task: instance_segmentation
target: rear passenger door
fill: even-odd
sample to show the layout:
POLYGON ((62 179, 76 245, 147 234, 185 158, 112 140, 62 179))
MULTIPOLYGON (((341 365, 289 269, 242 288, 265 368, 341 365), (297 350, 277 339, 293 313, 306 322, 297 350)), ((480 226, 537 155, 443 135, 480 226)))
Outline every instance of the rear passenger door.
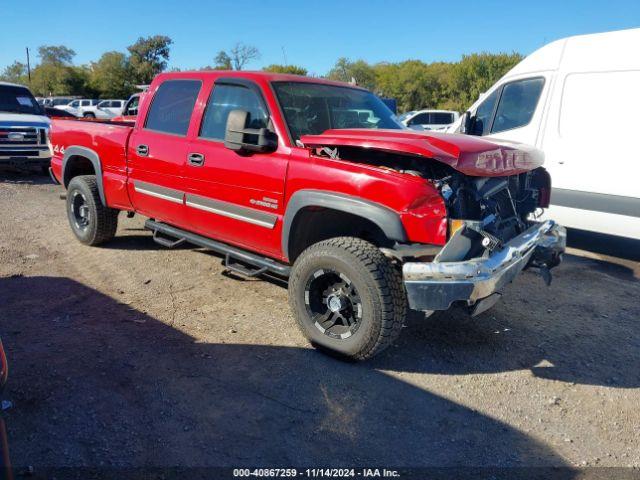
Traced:
POLYGON ((285 178, 289 154, 280 140, 277 151, 266 153, 243 153, 228 149, 223 145, 227 119, 231 111, 235 109, 249 111, 249 128, 266 128, 269 124, 271 115, 260 88, 253 82, 243 79, 217 79, 207 100, 201 123, 190 146, 185 172, 187 179, 186 207, 191 229, 200 233, 268 255, 277 256, 280 251, 280 236, 277 230, 277 224, 283 213, 283 199, 285 178))
POLYGON ((187 226, 184 203, 184 168, 188 150, 188 137, 192 114, 201 86, 200 79, 166 79, 151 94, 152 98, 143 123, 139 121, 130 139, 128 147, 129 193, 136 210, 146 216, 174 225, 183 227, 187 226))

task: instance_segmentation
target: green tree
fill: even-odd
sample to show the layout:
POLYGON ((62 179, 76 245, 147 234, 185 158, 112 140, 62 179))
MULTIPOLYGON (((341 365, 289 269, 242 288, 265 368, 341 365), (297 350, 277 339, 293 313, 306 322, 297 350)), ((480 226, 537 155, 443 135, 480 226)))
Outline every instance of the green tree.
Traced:
POLYGON ((74 71, 71 67, 67 67, 48 63, 43 63, 34 68, 32 75, 31 90, 36 95, 42 96, 57 95, 64 95, 79 94, 73 87, 78 85, 77 78, 74 78, 74 71))
POLYGON ((21 84, 26 84, 28 80, 27 73, 27 69, 26 65, 20 62, 16 61, 13 64, 9 65, 4 69, 0 75, 0 80, 7 82, 21 84))
POLYGON ((57 46, 43 45, 38 48, 38 56, 40 59, 41 64, 48 64, 61 66, 64 65, 71 65, 76 54, 74 50, 62 45, 57 46))
POLYGON ((299 66, 293 65, 287 65, 271 64, 271 65, 264 67, 263 70, 264 71, 275 73, 282 73, 300 75, 304 76, 308 73, 307 69, 299 66))
POLYGON ((464 55, 461 60, 454 67, 450 84, 453 97, 450 104, 458 110, 464 111, 483 93, 522 59, 522 55, 516 53, 506 54, 508 53, 492 54, 484 52, 478 54, 464 55))
POLYGON ((345 82, 350 82, 354 81, 358 85, 369 89, 374 90, 376 85, 376 76, 373 68, 368 63, 363 60, 351 61, 344 57, 340 57, 334 66, 327 75, 327 78, 334 80, 345 82))
POLYGON ((97 62, 91 64, 89 86, 97 92, 101 98, 126 98, 135 90, 130 81, 130 71, 128 59, 124 53, 114 51, 104 53, 97 62))
POLYGON ((402 112, 411 110, 427 108, 440 108, 442 104, 446 100, 448 92, 448 84, 447 79, 452 67, 446 63, 437 63, 427 64, 418 60, 409 60, 403 62, 391 64, 384 63, 375 65, 374 69, 376 74, 376 90, 379 95, 396 99, 398 103, 398 109, 402 112))
MULTIPOLYGON (((212 69, 221 70, 231 70, 233 69, 231 57, 224 51, 219 51, 214 59, 215 65, 212 69)), ((205 68, 209 69, 212 67, 207 67, 205 68)))
POLYGON ((145 38, 141 37, 132 45, 127 48, 130 53, 129 62, 132 82, 139 84, 149 84, 156 75, 166 69, 170 53, 170 47, 173 42, 169 36, 156 35, 145 38))

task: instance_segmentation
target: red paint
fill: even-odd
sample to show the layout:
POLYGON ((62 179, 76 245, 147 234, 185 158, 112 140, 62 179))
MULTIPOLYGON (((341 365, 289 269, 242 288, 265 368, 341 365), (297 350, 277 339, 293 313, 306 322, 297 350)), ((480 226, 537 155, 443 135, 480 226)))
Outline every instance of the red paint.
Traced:
POLYGON ((512 146, 500 145, 474 136, 402 130, 344 129, 342 130, 329 130, 320 135, 306 135, 301 137, 301 141, 308 147, 329 146, 349 146, 367 148, 402 153, 439 161, 467 175, 474 176, 506 176, 522 173, 543 165, 543 157, 534 153, 521 150, 512 146))
POLYGON ((295 81, 345 85, 321 79, 255 72, 209 72, 162 73, 153 82, 141 100, 135 124, 127 121, 86 122, 81 120, 54 120, 52 130, 54 153, 52 164, 54 175, 60 180, 64 150, 76 145, 96 151, 101 160, 105 195, 108 205, 119 209, 136 211, 144 215, 279 259, 286 260, 281 248, 282 222, 289 199, 300 189, 324 190, 356 196, 385 206, 399 214, 410 242, 444 244, 447 237, 447 215, 443 199, 431 183, 421 178, 368 165, 311 155, 311 147, 344 145, 384 150, 440 161, 468 175, 479 176, 497 176, 521 173, 540 165, 542 160, 512 146, 501 146, 475 137, 417 132, 408 130, 330 130, 321 135, 302 136, 303 147, 292 144, 270 82, 275 81, 295 81), (223 142, 200 139, 198 135, 205 108, 216 79, 221 76, 247 79, 257 84, 263 93, 279 143, 276 152, 242 155, 225 148, 223 142), (202 82, 187 135, 183 137, 149 131, 143 128, 148 109, 160 84, 169 79, 196 79, 202 82), (134 187, 134 181, 142 181, 189 194, 194 194, 276 215, 278 220, 272 229, 174 203, 137 192, 134 187), (186 156, 194 151, 206 157, 204 167, 188 165, 186 156), (140 143, 149 146, 149 155, 141 158, 135 150, 140 143), (254 202, 268 198, 272 206, 264 206, 254 202))

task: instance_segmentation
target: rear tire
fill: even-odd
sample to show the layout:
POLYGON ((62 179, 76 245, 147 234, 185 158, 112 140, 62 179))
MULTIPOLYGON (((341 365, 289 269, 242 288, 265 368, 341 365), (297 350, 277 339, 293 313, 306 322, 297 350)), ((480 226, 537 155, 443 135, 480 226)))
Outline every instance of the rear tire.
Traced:
POLYGON ((392 344, 399 334, 406 316, 407 302, 401 274, 375 245, 358 238, 350 237, 338 237, 314 244, 303 252, 294 263, 289 281, 289 301, 295 317, 302 332, 315 347, 342 358, 353 360, 366 360, 376 355, 392 344))
POLYGON ((85 118, 90 119, 94 119, 96 118, 95 114, 91 113, 86 113, 82 116, 85 118))
POLYGON ((100 198, 96 177, 92 175, 75 176, 70 182, 67 191, 66 201, 68 218, 72 231, 81 243, 93 246, 101 244, 114 238, 117 228, 119 210, 104 206, 100 198))

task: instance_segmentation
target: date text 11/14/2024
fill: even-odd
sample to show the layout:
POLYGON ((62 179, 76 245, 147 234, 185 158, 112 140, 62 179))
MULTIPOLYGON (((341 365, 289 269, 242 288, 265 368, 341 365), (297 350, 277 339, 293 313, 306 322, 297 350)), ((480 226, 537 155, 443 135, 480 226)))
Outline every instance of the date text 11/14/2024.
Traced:
POLYGON ((248 477, 267 478, 281 477, 328 478, 355 478, 359 477, 366 478, 396 478, 400 477, 400 473, 395 470, 374 468, 352 469, 328 468, 308 468, 303 470, 282 468, 268 468, 266 469, 233 469, 233 475, 235 478, 248 477))

